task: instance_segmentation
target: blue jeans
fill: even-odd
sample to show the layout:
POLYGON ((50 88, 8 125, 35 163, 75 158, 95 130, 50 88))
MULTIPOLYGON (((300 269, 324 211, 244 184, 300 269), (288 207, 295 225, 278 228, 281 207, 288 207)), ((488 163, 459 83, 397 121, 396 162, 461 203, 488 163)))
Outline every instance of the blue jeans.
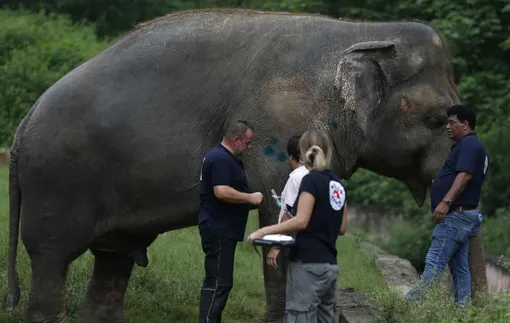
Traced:
POLYGON ((455 288, 455 301, 458 305, 462 305, 469 301, 471 296, 471 280, 468 263, 468 251, 469 239, 476 236, 480 228, 481 211, 476 210, 464 210, 460 212, 453 212, 449 213, 443 222, 435 226, 432 236, 432 242, 426 257, 426 265, 421 279, 415 287, 407 293, 406 300, 413 300, 422 299, 429 286, 440 277, 446 265, 449 265, 455 288))

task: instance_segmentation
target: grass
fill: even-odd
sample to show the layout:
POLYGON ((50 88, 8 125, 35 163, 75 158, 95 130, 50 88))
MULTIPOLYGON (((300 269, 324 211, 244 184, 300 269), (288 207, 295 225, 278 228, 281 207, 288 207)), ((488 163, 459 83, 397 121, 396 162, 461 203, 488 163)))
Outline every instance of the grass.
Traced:
POLYGON ((470 306, 464 309, 457 308, 454 304, 452 297, 447 295, 442 287, 435 284, 427 294, 423 301, 415 302, 406 302, 402 297, 395 292, 384 289, 376 288, 367 295, 379 304, 381 311, 380 322, 403 323, 510 323, 510 293, 494 294, 486 295, 479 298, 475 301, 476 305, 471 304, 470 306))
MULTIPOLYGON (((135 266, 125 299, 125 314, 128 322, 146 322, 159 323, 168 322, 185 323, 197 321, 200 286, 203 278, 203 258, 198 231, 196 226, 160 235, 149 249, 149 266, 145 268, 135 266)), ((510 322, 510 293, 490 296, 465 310, 459 310, 453 304, 452 299, 436 287, 430 291, 426 300, 422 302, 412 303, 405 302, 402 296, 388 289, 373 259, 361 252, 358 247, 360 240, 368 237, 362 233, 351 228, 351 233, 338 239, 339 287, 353 287, 355 291, 365 293, 377 303, 381 311, 380 322, 403 323, 423 323, 436 322, 469 323, 510 322)), ((224 322, 229 323, 237 322, 248 323, 260 322, 264 311, 265 301, 261 260, 251 245, 242 242, 236 250, 234 287, 224 312, 224 322)), ((73 323, 78 321, 80 304, 84 296, 93 265, 93 257, 88 251, 74 262, 69 271, 67 280, 68 310, 73 323)), ((0 296, 5 296, 7 279, 8 204, 7 169, 0 167, 0 296)), ((21 286, 21 302, 12 314, 0 313, 0 322, 11 323, 24 322, 24 314, 26 306, 30 279, 30 262, 21 241, 18 253, 18 268, 21 286)), ((255 212, 250 218, 246 232, 250 233, 257 228, 257 216, 255 212)))
MULTIPOLYGON (((127 322, 167 322, 184 323, 197 321, 200 288, 203 277, 203 258, 197 226, 160 235, 149 249, 149 266, 145 268, 135 266, 126 296, 125 311, 127 322)), ((223 315, 225 323, 241 322, 246 323, 259 322, 264 312, 265 302, 263 282, 262 261, 251 246, 246 243, 241 243, 236 250, 234 287, 223 315)), ((361 252, 357 246, 358 242, 355 236, 349 234, 338 239, 338 257, 340 270, 339 283, 340 287, 353 287, 356 291, 369 292, 376 290, 386 290, 384 281, 373 261, 361 252)), ((72 322, 77 322, 80 307, 93 266, 93 256, 88 252, 72 263, 67 279, 68 309, 72 322)), ((7 168, 0 168, 0 296, 5 296, 7 279, 8 205, 7 168)), ((18 250, 18 270, 20 275, 21 293, 21 300, 15 311, 9 314, 0 312, 0 322, 24 322, 24 313, 26 308, 30 278, 30 262, 21 241, 18 250)), ((257 215, 253 214, 250 218, 246 232, 248 234, 257 228, 257 215)))

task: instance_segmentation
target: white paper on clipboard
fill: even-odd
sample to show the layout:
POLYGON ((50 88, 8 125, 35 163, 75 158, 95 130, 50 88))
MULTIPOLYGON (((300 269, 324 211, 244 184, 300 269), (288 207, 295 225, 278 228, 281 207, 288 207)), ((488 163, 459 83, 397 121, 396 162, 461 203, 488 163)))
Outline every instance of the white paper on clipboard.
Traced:
POLYGON ((282 241, 293 241, 293 239, 291 236, 280 234, 268 234, 270 235, 266 235, 261 239, 265 240, 281 242, 282 241))

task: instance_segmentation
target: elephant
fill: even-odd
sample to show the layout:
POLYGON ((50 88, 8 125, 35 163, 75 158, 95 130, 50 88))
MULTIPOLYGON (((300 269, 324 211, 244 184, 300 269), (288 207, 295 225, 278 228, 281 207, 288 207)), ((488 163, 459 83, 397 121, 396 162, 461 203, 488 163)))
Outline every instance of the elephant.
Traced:
MULTIPOLYGON (((316 14, 230 9, 205 9, 172 13, 141 24, 59 79, 40 96, 19 124, 12 143, 9 184, 10 211, 7 310, 11 310, 18 304, 20 292, 16 264, 18 232, 31 259, 31 292, 26 313, 27 322, 68 322, 65 303, 65 283, 68 266, 88 249, 93 253, 95 263, 81 312, 81 322, 124 322, 123 301, 133 265, 147 266, 147 249, 160 233, 197 225, 199 205, 199 176, 203 157, 221 138, 224 125, 231 119, 246 119, 253 125, 254 137, 251 151, 243 158, 250 186, 264 194, 264 201, 259 207, 259 225, 264 226, 277 222, 278 209, 271 201, 271 187, 280 192, 288 175, 285 147, 288 138, 312 128, 324 130, 334 146, 333 170, 340 178, 349 179, 357 169, 363 168, 405 183, 418 205, 422 205, 431 182, 451 147, 446 131, 446 108, 460 102, 444 38, 431 26, 419 21, 377 22, 349 21, 316 14)), ((282 322, 285 308, 285 257, 280 257, 278 271, 263 265, 266 305, 265 322, 282 322)))

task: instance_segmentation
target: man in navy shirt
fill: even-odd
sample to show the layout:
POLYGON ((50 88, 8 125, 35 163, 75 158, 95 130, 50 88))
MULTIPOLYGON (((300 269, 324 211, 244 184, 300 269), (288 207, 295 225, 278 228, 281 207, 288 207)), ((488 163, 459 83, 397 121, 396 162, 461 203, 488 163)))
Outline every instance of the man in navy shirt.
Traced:
POLYGON ((450 268, 455 287, 455 300, 458 305, 463 305, 471 298, 471 281, 468 263, 468 251, 469 239, 477 235, 482 217, 481 212, 477 209, 480 199, 482 185, 486 175, 488 164, 488 158, 487 151, 475 132, 476 116, 472 108, 462 105, 451 106, 447 111, 448 121, 447 128, 449 137, 455 141, 447 158, 433 182, 430 193, 432 215, 435 226, 432 237, 432 243, 426 257, 426 264, 422 279, 415 288, 408 293, 406 298, 411 300, 421 298, 432 281, 440 276, 447 264, 450 268))
POLYGON ((253 132, 249 124, 243 120, 235 120, 228 125, 221 142, 211 149, 204 158, 200 178, 200 196, 199 229, 202 242, 202 247, 205 254, 205 270, 206 274, 201 291, 200 304, 199 322, 215 323, 221 321, 221 315, 233 285, 233 273, 235 249, 238 241, 242 241, 244 237, 248 214, 251 208, 258 206, 262 201, 263 195, 259 192, 252 193, 249 187, 243 163, 239 158, 250 149, 253 136, 253 132))

